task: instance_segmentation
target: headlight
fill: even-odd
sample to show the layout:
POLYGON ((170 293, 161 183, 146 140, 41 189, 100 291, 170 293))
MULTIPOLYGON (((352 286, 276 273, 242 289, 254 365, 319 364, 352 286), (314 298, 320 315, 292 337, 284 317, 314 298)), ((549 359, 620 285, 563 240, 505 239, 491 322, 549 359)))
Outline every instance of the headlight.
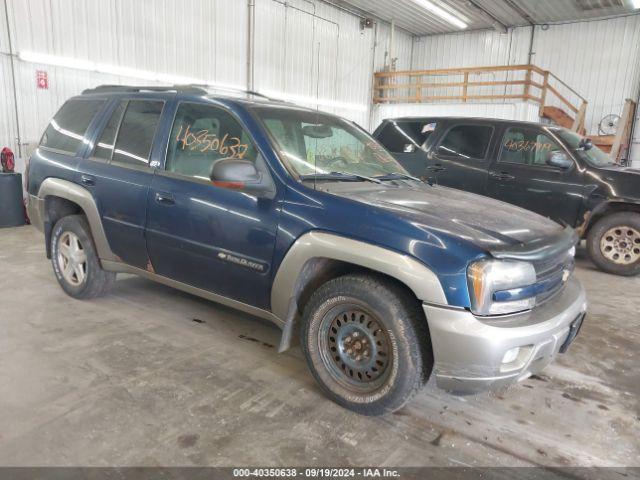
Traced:
POLYGON ((471 300, 471 311, 478 316, 508 314, 531 309, 535 304, 536 286, 536 273, 533 265, 527 262, 503 260, 483 260, 472 263, 468 268, 467 273, 468 288, 471 300))

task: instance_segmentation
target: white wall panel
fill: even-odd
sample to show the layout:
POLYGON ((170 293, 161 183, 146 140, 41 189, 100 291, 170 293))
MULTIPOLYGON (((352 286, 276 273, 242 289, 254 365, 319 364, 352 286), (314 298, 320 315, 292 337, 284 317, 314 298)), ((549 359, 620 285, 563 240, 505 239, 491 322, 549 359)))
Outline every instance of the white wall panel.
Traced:
MULTIPOLYGON (((550 25, 545 30, 540 26, 535 27, 532 63, 550 71, 588 100, 586 123, 587 132, 597 135, 597 126, 601 118, 610 113, 621 114, 625 98, 637 98, 640 85, 640 14, 623 17, 577 23, 550 25)), ((431 69, 457 67, 526 64, 528 60, 531 31, 531 27, 519 27, 502 34, 489 30, 423 37, 416 40, 414 47, 413 69, 431 69)), ((488 95, 494 86, 473 91, 488 95)), ((634 158, 640 163, 640 147, 635 149, 634 158)), ((560 92, 569 96, 569 92, 559 86, 560 92)), ((496 73, 494 79, 506 79, 496 73)), ((510 87, 513 91, 522 87, 510 87)), ((548 96, 552 104, 554 96, 548 96)), ((513 75, 508 79, 515 79, 513 75)))
MULTIPOLYGON (((403 30, 396 28, 394 36, 393 57, 396 58, 396 70, 410 70, 412 67, 412 56, 414 37, 403 30)), ((391 31, 391 26, 388 24, 377 24, 376 37, 375 71, 382 71, 385 65, 385 61, 389 63, 389 54, 391 31)))
POLYGON ((547 31, 538 26, 535 33, 533 62, 543 68, 551 71, 589 101, 586 120, 587 131, 596 134, 599 121, 604 116, 610 113, 621 115, 626 98, 637 99, 640 82, 640 15, 605 20, 559 25, 550 25, 547 31))
POLYGON ((373 62, 374 29, 360 30, 359 18, 318 1, 296 0, 285 2, 278 0, 258 0, 256 4, 255 59, 255 86, 257 90, 268 92, 283 92, 288 95, 297 103, 344 115, 367 127, 373 62))

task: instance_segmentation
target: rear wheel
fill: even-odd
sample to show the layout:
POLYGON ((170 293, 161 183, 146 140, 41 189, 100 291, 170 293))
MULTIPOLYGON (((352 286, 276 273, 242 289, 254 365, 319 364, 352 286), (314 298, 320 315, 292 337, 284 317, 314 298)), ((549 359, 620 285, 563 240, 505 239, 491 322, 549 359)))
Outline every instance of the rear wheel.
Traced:
POLYGON ((399 409, 418 391, 430 374, 433 363, 426 323, 417 301, 397 285, 382 278, 368 275, 349 275, 329 281, 319 288, 307 304, 304 313, 301 343, 310 369, 324 391, 335 402, 358 413, 369 415, 379 415, 399 409))
POLYGON ((587 240, 587 246, 590 257, 595 264, 602 270, 613 274, 630 276, 640 274, 640 214, 633 212, 619 212, 602 218, 591 228, 587 240))
POLYGON ((106 271, 101 268, 92 239, 88 223, 83 215, 65 216, 57 222, 53 228, 51 239, 51 258, 54 272, 59 283, 65 292, 74 298, 85 299, 96 297, 105 294, 110 288, 115 280, 115 273, 106 271))

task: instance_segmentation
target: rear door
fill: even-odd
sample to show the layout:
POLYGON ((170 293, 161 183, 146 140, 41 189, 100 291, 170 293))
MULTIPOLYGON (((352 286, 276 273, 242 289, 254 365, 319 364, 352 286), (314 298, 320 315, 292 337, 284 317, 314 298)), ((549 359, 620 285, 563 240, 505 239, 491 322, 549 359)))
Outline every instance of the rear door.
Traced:
POLYGON ((154 148, 154 141, 166 99, 152 96, 143 98, 120 98, 112 102, 111 113, 88 156, 78 167, 79 182, 92 193, 97 205, 108 242, 113 253, 126 263, 141 268, 146 268, 148 261, 144 231, 146 216, 147 193, 154 173, 152 159, 159 154, 154 148))
POLYGON ((490 162, 489 156, 491 141, 495 130, 493 126, 485 123, 463 122, 451 123, 436 141, 434 147, 430 148, 427 157, 429 168, 433 173, 437 183, 446 186, 484 195, 487 177, 487 169, 490 162))
POLYGON ((554 151, 564 151, 570 159, 569 154, 554 138, 541 128, 534 126, 510 126, 504 130, 498 150, 497 159, 490 167, 486 195, 528 209, 557 221, 574 225, 582 200, 582 182, 581 174, 575 164, 570 169, 562 169, 548 165, 547 160, 554 151))
POLYGON ((411 175, 425 179, 430 176, 428 168, 428 163, 426 149, 426 145, 429 139, 437 127, 437 122, 432 119, 410 119, 406 120, 388 120, 374 133, 377 139, 398 161, 411 175))

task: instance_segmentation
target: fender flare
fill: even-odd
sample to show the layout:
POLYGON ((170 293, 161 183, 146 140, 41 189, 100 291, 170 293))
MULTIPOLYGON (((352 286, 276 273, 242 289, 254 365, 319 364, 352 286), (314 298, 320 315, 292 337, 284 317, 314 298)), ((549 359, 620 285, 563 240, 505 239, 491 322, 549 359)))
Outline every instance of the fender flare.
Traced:
POLYGON ((276 316, 285 322, 279 351, 285 351, 292 343, 293 332, 299 316, 297 300, 301 285, 305 275, 305 267, 314 259, 322 258, 341 261, 370 269, 392 277, 407 286, 420 301, 432 304, 448 305, 442 286, 436 274, 425 265, 408 255, 364 242, 324 232, 312 231, 300 236, 290 248, 280 265, 274 279, 271 295, 271 309, 276 316))
MULTIPOLYGON (((70 201, 78 205, 84 212, 87 218, 93 239, 99 258, 103 260, 117 261, 117 257, 113 253, 110 247, 103 227, 98 209, 92 194, 86 189, 70 181, 56 178, 47 178, 42 183, 38 192, 38 198, 41 200, 42 208, 45 208, 47 197, 52 196, 59 197, 70 201)), ((46 217, 46 212, 42 211, 40 215, 44 222, 49 221, 46 217)))
POLYGON ((582 223, 575 228, 584 239, 589 229, 603 216, 607 214, 605 212, 611 208, 615 209, 618 208, 622 209, 626 206, 634 207, 629 210, 640 211, 640 201, 634 199, 618 198, 614 198, 612 199, 608 199, 599 203, 593 208, 591 210, 587 210, 584 214, 584 219, 582 223))

